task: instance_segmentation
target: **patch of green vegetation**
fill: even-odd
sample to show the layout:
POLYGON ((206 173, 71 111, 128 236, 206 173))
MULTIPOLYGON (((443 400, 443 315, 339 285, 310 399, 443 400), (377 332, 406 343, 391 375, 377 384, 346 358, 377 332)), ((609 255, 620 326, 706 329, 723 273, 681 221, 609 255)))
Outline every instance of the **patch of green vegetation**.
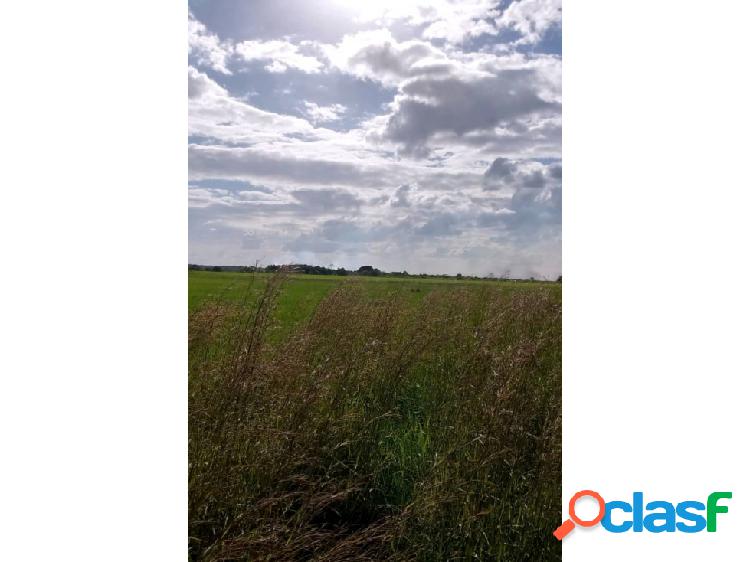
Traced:
POLYGON ((191 272, 191 302, 189 395, 190 443, 190 557, 195 560, 560 560, 560 545, 550 533, 559 522, 561 463, 561 293, 559 284, 421 279, 399 279, 191 272))
MULTIPOLYGON (((362 285, 366 293, 373 298, 396 294, 405 294, 411 302, 417 303, 427 294, 435 290, 487 287, 499 287, 507 291, 526 291, 541 287, 559 295, 562 286, 553 283, 536 281, 532 282, 477 280, 410 277, 406 278, 383 276, 374 277, 292 274, 287 276, 287 284, 277 306, 277 319, 281 326, 281 331, 285 333, 294 325, 310 317, 317 304, 334 288, 346 283, 357 283, 362 285)), ((207 271, 188 271, 188 309, 193 311, 209 302, 221 302, 252 305, 262 293, 268 280, 273 274, 261 273, 217 272, 207 271)))

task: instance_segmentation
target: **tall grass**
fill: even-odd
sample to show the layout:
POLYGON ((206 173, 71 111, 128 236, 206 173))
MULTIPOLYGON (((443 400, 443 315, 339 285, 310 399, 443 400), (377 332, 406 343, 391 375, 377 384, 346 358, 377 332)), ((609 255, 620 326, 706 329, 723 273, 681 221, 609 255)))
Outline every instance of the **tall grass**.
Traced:
POLYGON ((361 285, 349 282, 332 291, 316 308, 311 318, 280 342, 268 337, 284 278, 270 279, 258 299, 240 306, 215 303, 193 313, 190 326, 189 481, 189 541, 192 560, 558 560, 561 547, 550 533, 559 524, 561 464, 561 311, 559 291, 542 288, 511 292, 493 286, 433 291, 417 302, 398 291, 379 298, 368 296, 361 285))

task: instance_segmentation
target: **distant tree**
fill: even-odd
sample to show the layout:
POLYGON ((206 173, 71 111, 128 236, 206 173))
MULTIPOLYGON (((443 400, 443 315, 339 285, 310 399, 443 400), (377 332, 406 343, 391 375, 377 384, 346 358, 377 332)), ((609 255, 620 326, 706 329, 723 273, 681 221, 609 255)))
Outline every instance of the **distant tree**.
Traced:
POLYGON ((214 266, 210 269, 214 272, 221 272, 222 270, 223 269, 219 266, 214 266))
POLYGON ((463 277, 461 273, 457 273, 456 278, 456 279, 460 280, 463 277))
POLYGON ((374 267, 369 265, 361 266, 357 271, 358 275, 369 276, 375 276, 380 275, 381 271, 374 267))
POLYGON ((341 267, 336 270, 336 275, 342 276, 346 276, 348 273, 346 269, 342 267, 341 267))
POLYGON ((562 283, 562 275, 561 275, 557 278, 556 282, 558 283, 562 283))

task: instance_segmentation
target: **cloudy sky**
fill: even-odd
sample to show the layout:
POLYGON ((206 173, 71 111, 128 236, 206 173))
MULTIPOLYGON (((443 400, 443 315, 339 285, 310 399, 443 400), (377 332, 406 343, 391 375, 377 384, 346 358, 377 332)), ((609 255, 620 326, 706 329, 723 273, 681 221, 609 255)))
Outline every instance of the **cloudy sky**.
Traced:
POLYGON ((191 0, 189 18, 189 257, 190 263, 236 265, 298 262, 352 268, 370 264, 381 269, 431 273, 556 277, 561 271, 561 0, 381 0, 374 2, 335 0, 191 0))

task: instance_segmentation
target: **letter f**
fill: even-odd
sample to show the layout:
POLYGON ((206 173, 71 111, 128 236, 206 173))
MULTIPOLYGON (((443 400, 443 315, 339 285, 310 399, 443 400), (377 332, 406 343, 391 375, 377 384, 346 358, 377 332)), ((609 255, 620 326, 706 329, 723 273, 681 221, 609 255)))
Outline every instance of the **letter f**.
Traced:
POLYGON ((728 513, 728 506, 720 506, 716 504, 719 499, 732 499, 732 492, 713 492, 708 496, 707 503, 707 532, 716 532, 716 517, 717 513, 728 513))

